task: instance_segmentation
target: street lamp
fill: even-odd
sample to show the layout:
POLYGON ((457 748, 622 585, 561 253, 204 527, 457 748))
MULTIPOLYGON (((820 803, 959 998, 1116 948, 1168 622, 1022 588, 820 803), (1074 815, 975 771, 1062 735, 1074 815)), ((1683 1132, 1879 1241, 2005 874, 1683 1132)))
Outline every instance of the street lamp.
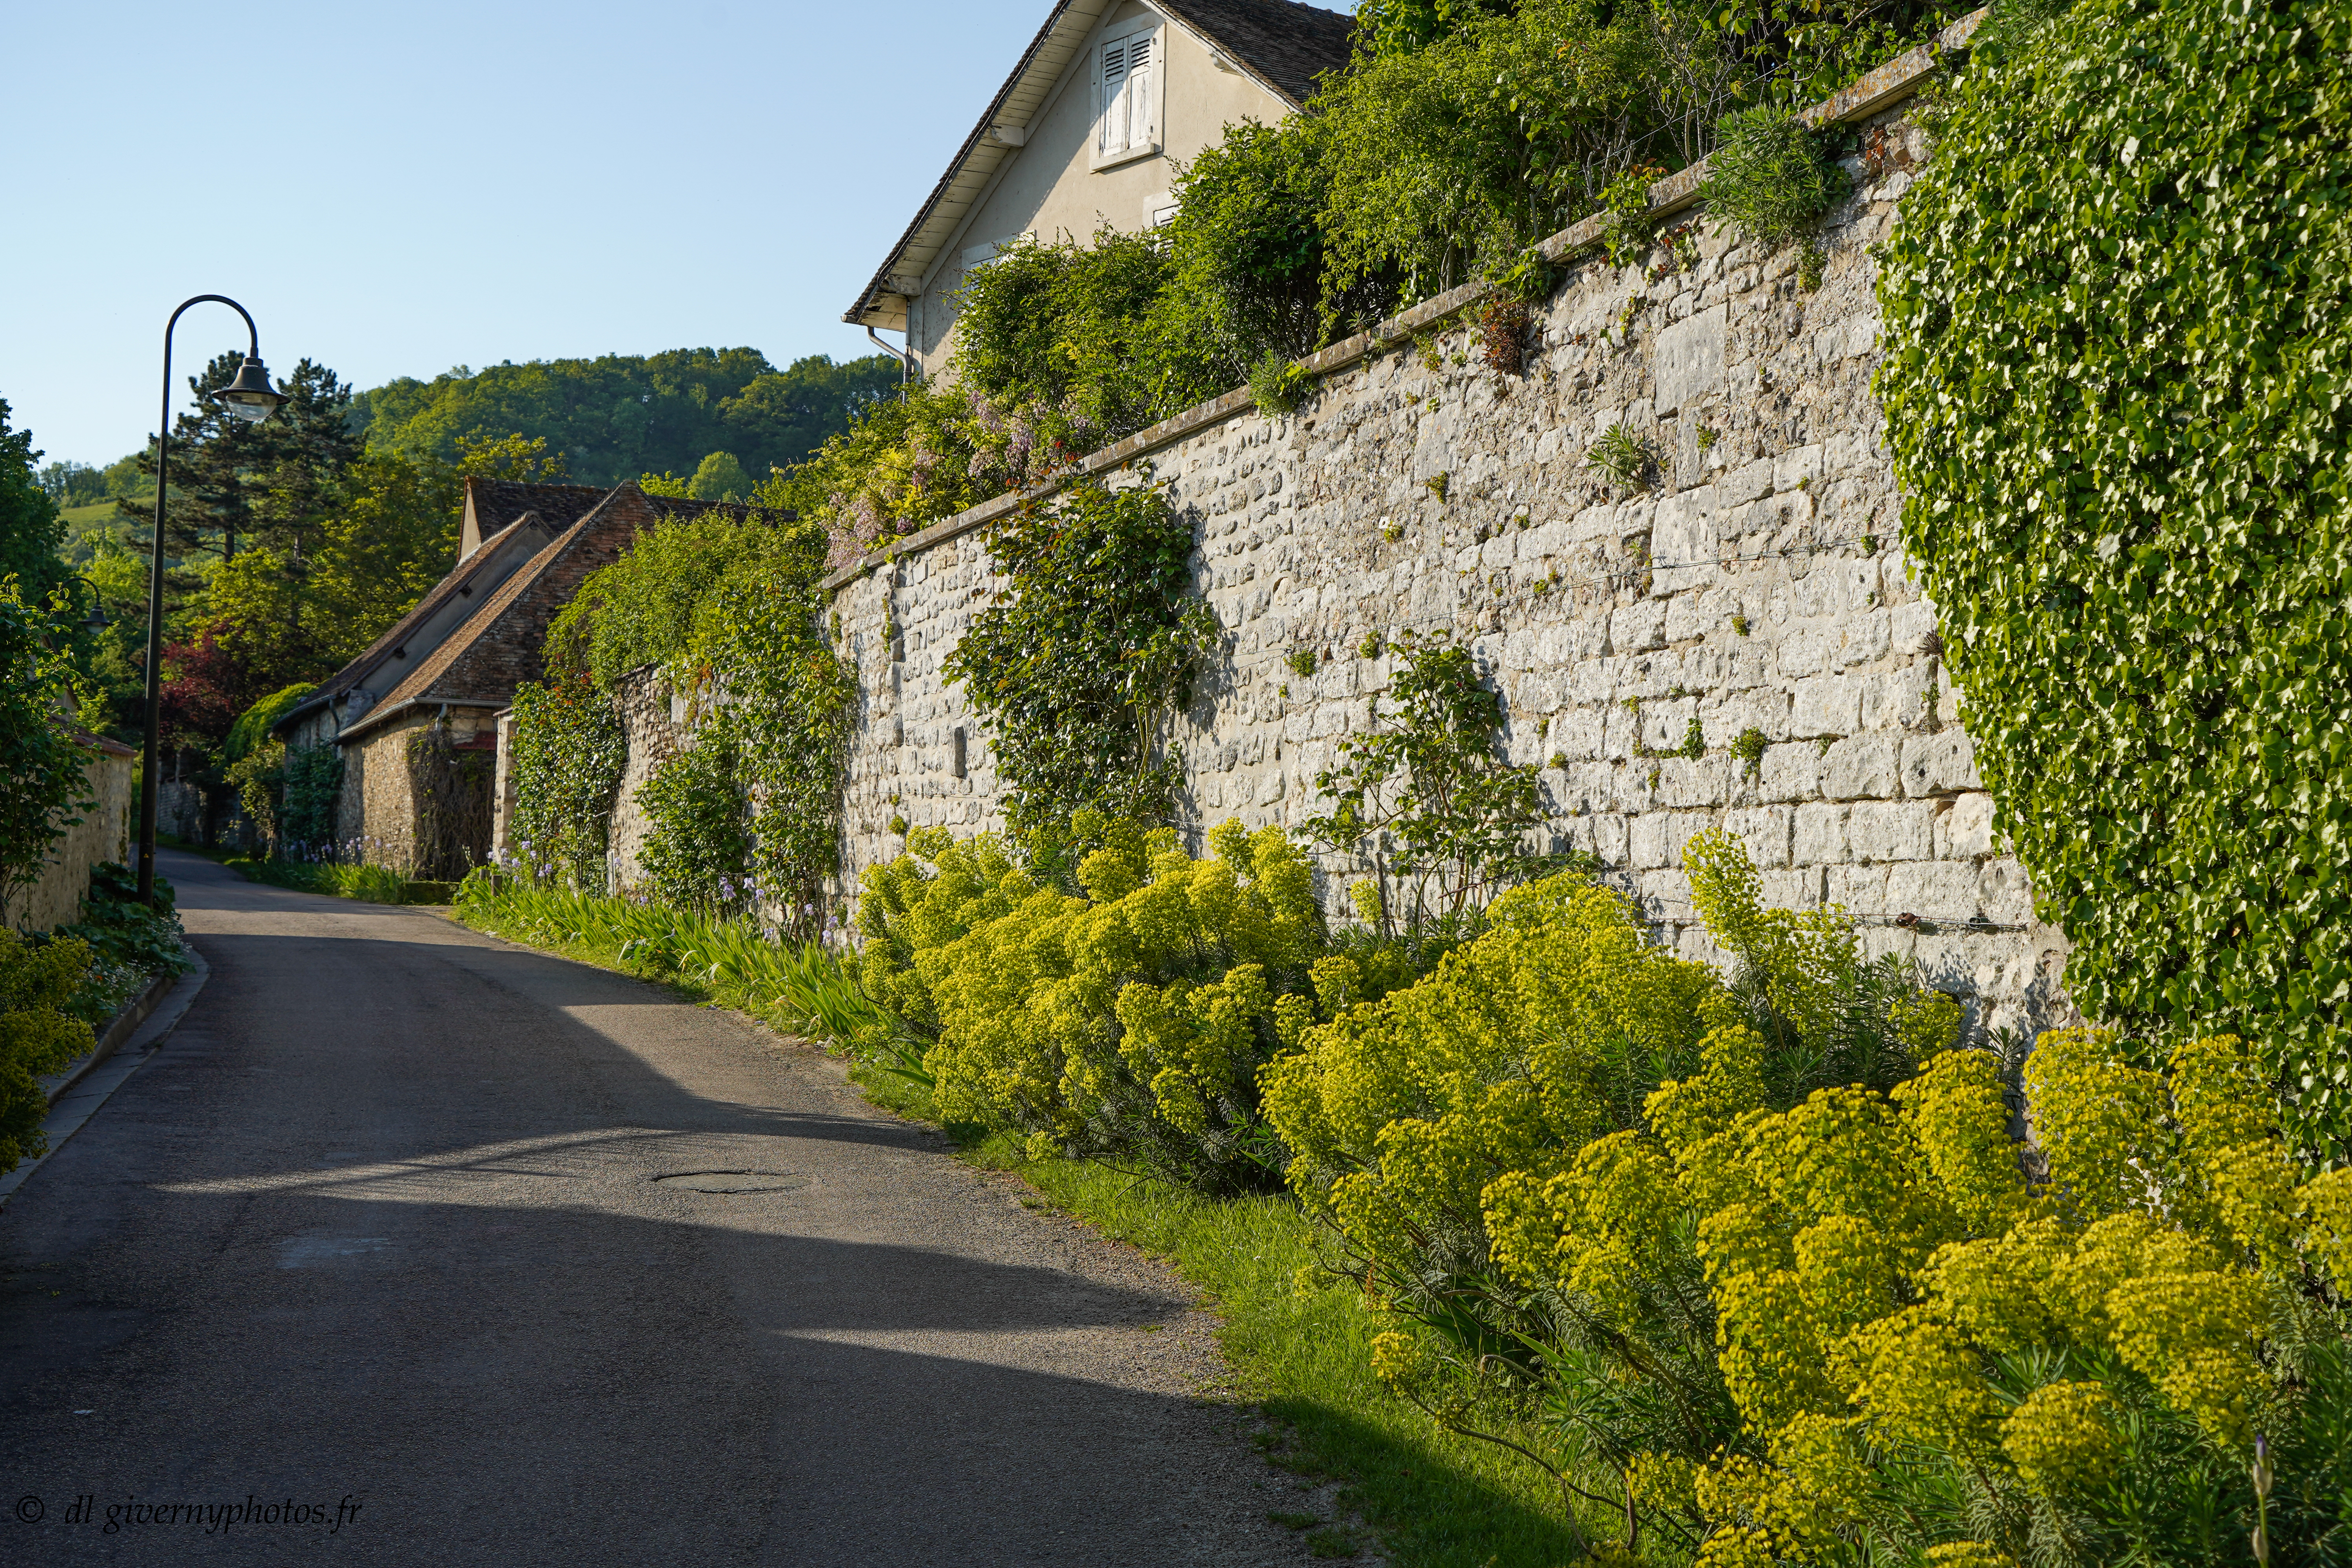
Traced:
POLYGON ((266 419, 286 397, 273 388, 258 351, 257 329, 246 309, 228 297, 206 294, 186 300, 171 316, 165 331, 162 408, 157 437, 156 496, 152 548, 145 675, 144 747, 142 773, 136 897, 152 906, 159 782, 161 631, 164 564, 163 540, 164 528, 172 384, 171 359, 173 330, 181 315, 198 302, 220 302, 236 310, 248 327, 250 350, 231 384, 211 394, 233 417, 255 424, 266 419))

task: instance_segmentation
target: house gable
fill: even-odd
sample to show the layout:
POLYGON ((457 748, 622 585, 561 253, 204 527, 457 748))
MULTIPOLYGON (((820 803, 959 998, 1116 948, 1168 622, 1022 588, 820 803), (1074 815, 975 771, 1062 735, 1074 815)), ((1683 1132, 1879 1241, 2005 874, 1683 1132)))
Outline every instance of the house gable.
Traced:
POLYGON ((947 358, 953 312, 950 297, 971 267, 984 264, 1000 245, 1028 236, 1087 239, 1104 223, 1127 233, 1150 227, 1172 212, 1173 165, 1220 142, 1227 126, 1248 119, 1271 123, 1297 110, 1320 74, 1345 64, 1352 17, 1286 0, 1063 0, 863 296, 844 319, 855 323, 902 329, 925 374, 936 372, 947 358))
POLYGON ((402 683, 462 627, 509 577, 610 493, 599 488, 514 483, 467 477, 464 527, 472 537, 462 545, 459 563, 400 620, 273 725, 273 735, 297 747, 328 742, 402 683))

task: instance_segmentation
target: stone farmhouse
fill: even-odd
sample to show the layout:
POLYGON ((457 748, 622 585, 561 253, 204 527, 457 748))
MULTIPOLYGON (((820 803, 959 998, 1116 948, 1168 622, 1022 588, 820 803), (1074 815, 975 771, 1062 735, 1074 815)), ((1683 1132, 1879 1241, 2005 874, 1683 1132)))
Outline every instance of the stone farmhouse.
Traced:
POLYGON ((1022 238, 1088 237, 1102 225, 1132 233, 1164 223, 1174 214, 1173 166, 1222 142, 1227 126, 1248 121, 1273 123, 1298 110, 1322 75, 1346 64, 1353 17, 1290 0, 1060 0, 845 320, 853 325, 905 331, 911 368, 927 376, 941 368, 950 352, 954 292, 965 273, 1022 238))
POLYGON ((550 623, 592 573, 619 558, 640 533, 665 517, 697 514, 724 503, 651 497, 631 482, 610 489, 467 479, 458 563, 401 621, 281 720, 272 731, 293 751, 330 744, 341 748, 344 766, 334 835, 343 858, 400 867, 418 876, 453 876, 487 856, 491 843, 497 721, 520 686, 543 675, 542 648, 550 623))

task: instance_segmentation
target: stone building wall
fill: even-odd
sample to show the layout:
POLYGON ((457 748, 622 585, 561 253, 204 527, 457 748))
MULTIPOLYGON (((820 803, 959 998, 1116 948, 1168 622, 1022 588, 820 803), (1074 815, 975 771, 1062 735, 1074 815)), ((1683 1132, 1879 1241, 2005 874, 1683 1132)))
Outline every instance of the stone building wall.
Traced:
POLYGON ((357 863, 385 866, 409 874, 416 869, 418 828, 415 795, 407 751, 412 737, 433 722, 446 721, 454 742, 463 747, 493 731, 497 716, 488 710, 451 708, 444 718, 422 708, 343 747, 344 774, 338 805, 339 827, 346 858, 357 863))
MULTIPOLYGON (((1180 726, 1191 830, 1230 817, 1296 827, 1316 809, 1315 778, 1341 736, 1364 731, 1406 632, 1465 639, 1509 705, 1509 757, 1542 764, 1555 843, 1595 851, 1670 942, 1710 956, 1678 859, 1693 833, 1722 826, 1748 844, 1772 903, 1842 906, 1861 920, 1872 949, 1916 959, 1931 984, 1978 1000, 1980 1022, 2027 1028, 2064 1015, 2062 935, 2035 922, 2023 870, 1997 843, 1929 605, 1911 583, 1899 545, 1899 503, 1870 381, 1879 357, 1871 246, 1887 233, 1924 142, 1888 107, 1885 73, 1845 100, 1868 153, 1847 162, 1856 189, 1823 227, 1819 281, 1801 278, 1799 247, 1766 253, 1694 224, 1696 263, 1678 269, 1663 246, 1629 268, 1586 253, 1533 319, 1526 374, 1499 374, 1484 363, 1466 290, 1310 362, 1321 383, 1293 415, 1267 418, 1236 393, 1097 455, 1087 466, 1125 484, 1155 474, 1196 529, 1198 581, 1226 630, 1225 648, 1180 726), (1622 426, 1654 459, 1640 485, 1613 486, 1590 461, 1595 443, 1622 426)), ((980 832, 1003 820, 984 728, 940 665, 996 585, 982 540, 1003 500, 938 526, 837 576, 834 606, 863 695, 844 803, 844 889, 903 845, 890 821, 980 832)), ((1653 195, 1669 227, 1686 220, 1694 176, 1653 195)), ((1348 868, 1326 864, 1335 909, 1348 868)))

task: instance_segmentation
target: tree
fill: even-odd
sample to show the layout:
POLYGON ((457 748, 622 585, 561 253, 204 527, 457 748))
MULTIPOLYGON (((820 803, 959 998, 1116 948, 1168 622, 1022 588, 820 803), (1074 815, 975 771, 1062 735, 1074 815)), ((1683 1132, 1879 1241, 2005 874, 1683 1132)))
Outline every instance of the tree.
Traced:
POLYGON ((753 486, 742 465, 730 452, 718 451, 710 454, 702 460, 688 486, 688 494, 695 499, 712 500, 740 500, 751 495, 753 486))
POLYGON ((57 554, 64 541, 64 528, 54 500, 43 489, 35 465, 42 455, 32 447, 32 432, 9 429, 9 405, 0 398, 0 578, 17 578, 26 597, 37 605, 68 576, 57 554))
MULTIPOLYGON (((216 357, 189 381, 193 405, 174 420, 170 461, 171 493, 165 508, 164 545, 167 561, 184 567, 170 583, 175 597, 186 597, 200 584, 186 564, 205 554, 226 563, 242 548, 268 545, 294 562, 314 548, 336 480, 362 447, 348 421, 353 393, 332 371, 306 358, 278 385, 288 397, 269 420, 254 425, 231 417, 208 395, 231 381, 244 356, 233 351, 216 357)), ((131 537, 142 537, 152 526, 152 502, 124 499, 118 508, 131 537)), ((139 458, 139 471, 152 484, 156 458, 152 447, 139 458)))
POLYGON ((0 905, 38 879, 50 846, 78 819, 72 813, 90 807, 81 795, 86 785, 85 755, 63 726, 63 706, 71 685, 71 664, 53 645, 59 641, 58 608, 26 602, 15 577, 0 579, 0 905))
POLYGON ((854 413, 897 390, 900 374, 896 359, 877 354, 843 364, 814 355, 780 373, 754 350, 705 348, 640 356, 613 355, 454 370, 429 382, 405 377, 360 395, 354 406, 370 447, 457 461, 461 439, 505 431, 544 439, 583 483, 613 484, 646 471, 691 473, 706 453, 732 451, 754 478, 798 461, 847 426, 854 413))

